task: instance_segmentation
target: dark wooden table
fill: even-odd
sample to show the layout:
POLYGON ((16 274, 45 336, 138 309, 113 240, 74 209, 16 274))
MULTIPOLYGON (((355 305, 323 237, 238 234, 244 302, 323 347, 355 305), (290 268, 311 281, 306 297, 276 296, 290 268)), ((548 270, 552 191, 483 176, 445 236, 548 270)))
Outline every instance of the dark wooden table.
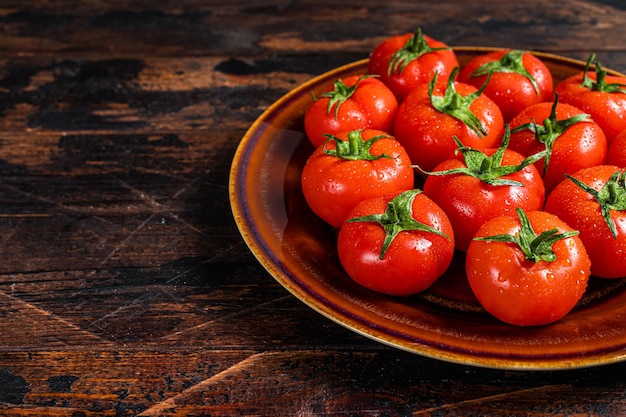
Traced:
POLYGON ((0 0, 0 227, 2 260, 0 267, 0 411, 2 416, 313 416, 364 416, 446 415, 626 416, 626 363, 566 371, 530 372, 482 369, 429 359, 381 345, 331 322, 297 300, 267 274, 242 241, 229 207, 228 176, 235 149, 249 126, 268 105, 299 84, 334 67, 363 58, 385 37, 422 28, 424 32, 451 45, 503 46, 552 52, 584 60, 594 51, 604 66, 626 72, 626 6, 619 0, 546 0, 347 1, 335 5, 325 1, 138 1, 0 0))

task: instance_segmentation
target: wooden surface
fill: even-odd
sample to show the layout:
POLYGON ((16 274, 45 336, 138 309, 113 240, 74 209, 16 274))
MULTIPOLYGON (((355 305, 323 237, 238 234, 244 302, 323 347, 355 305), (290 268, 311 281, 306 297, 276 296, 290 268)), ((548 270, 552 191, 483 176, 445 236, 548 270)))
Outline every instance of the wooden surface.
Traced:
POLYGON ((603 65, 626 73, 626 8, 620 0, 513 1, 348 1, 336 6, 324 1, 135 1, 1 0, 0 5, 0 242, 0 416, 404 416, 409 415, 462 416, 626 416, 626 364, 553 372, 517 372, 477 368, 441 362, 388 348, 334 324, 294 298, 268 275, 245 246, 233 220, 228 202, 228 176, 233 154, 244 132, 266 107, 295 86, 334 67, 365 57, 385 37, 422 27, 424 32, 449 44, 499 46, 547 51, 585 60, 594 51, 603 65))

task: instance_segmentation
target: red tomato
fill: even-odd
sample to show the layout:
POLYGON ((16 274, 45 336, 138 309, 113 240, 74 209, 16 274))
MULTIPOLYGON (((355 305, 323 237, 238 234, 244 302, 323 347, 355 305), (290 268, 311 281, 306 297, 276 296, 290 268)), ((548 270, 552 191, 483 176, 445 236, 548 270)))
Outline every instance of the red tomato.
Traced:
POLYGON ((460 154, 439 164, 427 177, 424 184, 424 193, 439 205, 447 214, 454 228, 456 248, 461 251, 466 251, 477 230, 487 221, 497 216, 514 214, 516 208, 520 207, 527 211, 538 210, 544 206, 545 190, 540 174, 532 163, 528 164, 523 156, 506 148, 509 136, 505 136, 505 141, 502 147, 497 149, 488 149, 483 152, 462 147, 460 154))
POLYGON ((349 276, 364 287, 386 294, 401 296, 406 296, 423 291, 435 282, 448 268, 454 253, 454 240, 452 227, 444 212, 419 190, 410 190, 397 195, 364 200, 356 206, 339 230, 337 245, 340 262, 349 276))
POLYGON ((565 178, 564 174, 571 174, 583 168, 606 163, 608 148, 606 138, 600 126, 595 123, 588 114, 573 106, 558 102, 558 98, 552 103, 546 102, 533 105, 525 109, 512 120, 510 124, 512 131, 509 148, 526 156, 542 151, 547 150, 546 156, 535 164, 543 176, 546 193, 550 192, 555 186, 565 178))
POLYGON ((559 94, 560 102, 570 104, 591 115, 594 120, 603 129, 609 145, 619 132, 626 129, 626 77, 608 75, 599 62, 596 61, 596 68, 594 73, 587 72, 591 62, 595 59, 595 55, 591 55, 584 72, 570 77, 564 80, 556 86, 555 92, 559 94))
POLYGON ((476 148, 486 148, 498 146, 504 126, 501 112, 495 103, 472 85, 454 82, 452 77, 446 87, 436 86, 436 76, 430 83, 415 88, 399 106, 394 127, 394 134, 406 149, 412 161, 424 171, 431 171, 436 165, 450 157, 457 147, 453 137, 459 138, 464 145, 476 148))
POLYGON ((622 169, 616 166, 602 165, 581 170, 559 184, 549 195, 546 201, 545 210, 555 214, 565 222, 580 232, 580 238, 584 243, 592 263, 591 270, 592 275, 605 278, 617 278, 626 277, 626 175, 622 169))
POLYGON ((380 76, 382 81, 391 89, 400 103, 407 96, 409 92, 419 85, 426 84, 436 71, 439 75, 440 82, 445 83, 455 67, 460 66, 455 53, 447 44, 422 34, 419 28, 414 34, 410 33, 391 37, 385 40, 372 51, 369 61, 368 72, 380 76))
POLYGON ((408 154, 395 139, 382 131, 372 130, 342 132, 335 137, 331 136, 327 142, 319 146, 308 159, 302 171, 301 182, 303 194, 312 211, 332 226, 339 227, 349 213, 361 200, 412 189, 414 185, 414 174, 408 154))
POLYGON ((466 269, 469 285, 485 310, 500 320, 510 324, 525 326, 543 325, 557 321, 571 311, 582 297, 586 289, 590 273, 590 261, 582 241, 576 236, 576 232, 556 216, 547 212, 537 211, 525 213, 519 209, 518 217, 508 216, 497 217, 484 224, 477 232, 477 237, 485 240, 473 240, 469 247, 466 258, 466 269))
POLYGON ((391 134, 398 105, 395 95, 378 79, 368 75, 356 75, 342 79, 336 80, 333 87, 318 97, 307 109, 304 116, 304 124, 306 135, 316 148, 326 141, 325 135, 362 129, 372 129, 381 130, 391 134))
POLYGON ((530 53, 517 50, 503 50, 486 53, 471 59, 460 72, 457 81, 473 85, 479 89, 487 80, 487 75, 491 73, 490 81, 483 92, 496 103, 502 112, 505 122, 509 121, 525 108, 531 105, 552 99, 553 91, 553 79, 549 68, 536 56, 530 53))
POLYGON ((608 153, 607 164, 611 165, 615 165, 619 167, 626 168, 626 130, 624 130, 618 134, 610 144, 608 153))

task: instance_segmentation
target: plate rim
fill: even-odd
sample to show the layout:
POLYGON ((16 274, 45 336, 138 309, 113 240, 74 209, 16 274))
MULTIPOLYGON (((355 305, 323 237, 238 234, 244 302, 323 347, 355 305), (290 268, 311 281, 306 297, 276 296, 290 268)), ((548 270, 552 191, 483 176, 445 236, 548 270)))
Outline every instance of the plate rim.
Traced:
MULTIPOLYGON (((244 242, 256 259, 270 275, 274 279, 285 289, 308 307, 330 320, 360 335, 391 347, 430 358, 458 364, 494 369, 534 371, 544 371, 583 368, 616 363, 626 360, 626 341, 621 352, 606 353, 599 352, 587 357, 567 357, 555 360, 519 358, 509 359, 504 355, 496 358, 492 355, 488 356, 469 356, 464 352, 460 353, 423 344, 400 343, 398 339, 364 324, 364 320, 341 313, 328 302, 312 301, 311 293, 296 283, 286 270, 281 268, 279 264, 266 249, 263 238, 254 233, 254 225, 246 215, 245 202, 240 195, 240 179, 247 168, 245 162, 263 124, 268 123, 279 110, 298 97, 334 77, 338 78, 343 74, 352 73, 367 64, 368 57, 339 66, 313 77, 284 94, 265 109, 248 128, 238 144, 232 160, 229 175, 229 199, 232 215, 244 242)), ((583 68, 586 62, 580 60, 542 51, 524 50, 544 59, 583 68)), ((477 46, 460 46, 451 48, 456 51, 475 54, 510 49, 510 48, 477 46)), ((610 69, 605 69, 609 74, 621 76, 625 75, 610 69)))

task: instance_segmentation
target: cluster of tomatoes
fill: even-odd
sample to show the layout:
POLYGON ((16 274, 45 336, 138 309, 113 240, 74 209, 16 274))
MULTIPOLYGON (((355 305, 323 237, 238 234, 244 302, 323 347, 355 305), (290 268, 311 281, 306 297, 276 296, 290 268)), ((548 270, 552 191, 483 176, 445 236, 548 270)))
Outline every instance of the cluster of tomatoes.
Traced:
POLYGON ((564 317, 582 298, 591 275, 603 278, 626 278, 626 78, 608 75, 592 54, 584 70, 556 84, 549 69, 538 56, 520 50, 501 50, 479 54, 461 67, 453 49, 419 31, 386 39, 371 52, 367 73, 336 80, 333 86, 312 101, 304 116, 306 135, 316 148, 303 168, 301 180, 304 197, 313 212, 337 230, 338 258, 349 276, 365 287, 391 295, 406 296, 426 290, 449 268, 455 252, 464 254, 466 275, 472 290, 485 310, 504 322, 519 325, 542 325, 564 317))

